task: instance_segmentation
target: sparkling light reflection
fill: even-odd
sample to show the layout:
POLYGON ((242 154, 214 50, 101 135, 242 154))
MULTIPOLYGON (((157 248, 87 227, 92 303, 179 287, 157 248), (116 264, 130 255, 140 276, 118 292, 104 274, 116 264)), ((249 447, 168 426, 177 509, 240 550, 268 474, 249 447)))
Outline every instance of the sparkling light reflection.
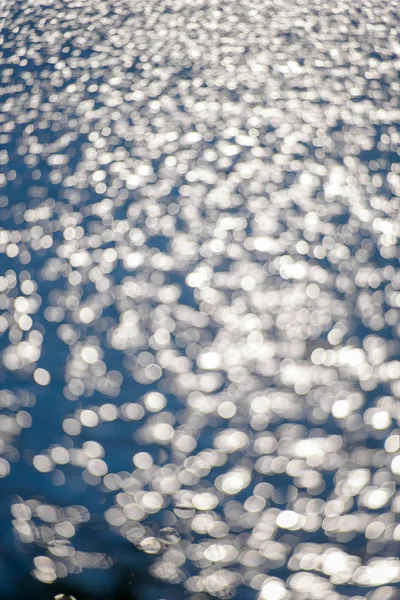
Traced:
POLYGON ((11 495, 11 518, 16 541, 29 558, 32 576, 49 584, 87 569, 113 569, 114 557, 108 535, 119 535, 152 558, 151 574, 164 583, 180 584, 196 600, 206 596, 268 600, 396 600, 400 582, 400 400, 399 321, 400 151, 398 4, 394 2, 250 2, 168 0, 164 3, 117 0, 55 0, 45 3, 25 0, 0 9, 5 21, 1 54, 0 209, 0 312, 1 358, 0 475, 5 495, 11 495), (88 550, 80 537, 94 521, 99 543, 88 550))

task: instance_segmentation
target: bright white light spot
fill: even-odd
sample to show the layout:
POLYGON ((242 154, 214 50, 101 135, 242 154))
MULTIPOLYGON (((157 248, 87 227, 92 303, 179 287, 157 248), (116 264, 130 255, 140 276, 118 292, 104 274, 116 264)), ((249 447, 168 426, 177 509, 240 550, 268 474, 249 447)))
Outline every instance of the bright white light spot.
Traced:
POLYGON ((259 596, 259 600, 284 600, 287 596, 287 591, 284 585, 284 583, 279 580, 270 579, 265 582, 262 587, 259 596))
POLYGON ((229 418, 233 417, 236 413, 236 407, 233 403, 229 401, 225 401, 220 404, 218 408, 218 413, 220 417, 228 419, 229 418))
POLYGON ((210 370, 217 369, 221 367, 222 361, 220 354, 214 351, 210 351, 203 354, 198 357, 198 364, 200 368, 210 370))
POLYGON ((35 468, 39 471, 44 473, 49 472, 53 469, 53 464, 52 460, 48 457, 44 455, 38 455, 33 458, 33 464, 35 468))
POLYGON ((349 415, 350 411, 349 403, 345 400, 338 400, 333 404, 332 409, 332 414, 334 417, 339 419, 347 417, 349 415))
POLYGON ((371 424, 374 429, 380 430, 387 429, 391 424, 392 420, 390 414, 386 411, 382 410, 377 412, 372 415, 371 420, 371 424))
POLYGON ((168 424, 164 423, 159 423, 161 424, 157 424, 154 428, 154 438, 161 443, 164 442, 168 442, 173 438, 174 434, 174 430, 172 426, 168 424))
POLYGON ((4 458, 1 457, 0 460, 0 478, 6 477, 10 472, 10 465, 8 461, 4 458))
POLYGON ((82 323, 88 323, 92 322, 95 316, 94 311, 89 307, 85 307, 80 310, 79 317, 82 323))
POLYGON ((82 349, 81 354, 83 360, 88 364, 93 364, 97 362, 99 358, 99 353, 97 349, 93 347, 87 346, 82 349))
POLYGON ((133 456, 133 462, 135 466, 139 469, 146 469, 150 468, 153 464, 153 460, 150 454, 146 452, 140 452, 133 456))
POLYGON ((98 424, 99 420, 97 415, 94 411, 90 410, 83 410, 80 414, 80 420, 82 424, 83 425, 87 427, 96 427, 98 424))
POLYGON ((34 378, 36 382, 37 383, 42 386, 47 386, 50 382, 51 378, 49 372, 46 370, 42 368, 37 368, 34 372, 34 378))
POLYGON ((204 552, 204 557, 208 560, 215 562, 221 561, 225 559, 227 555, 227 550, 222 545, 218 544, 211 544, 204 552))
POLYGON ((99 459, 94 458, 96 459, 89 460, 86 466, 87 470, 93 475, 98 476, 103 476, 107 474, 108 470, 107 464, 106 464, 103 460, 99 459))
POLYGON ((222 476, 221 483, 221 487, 224 492, 231 495, 236 494, 243 490, 250 484, 251 480, 251 475, 246 469, 238 468, 238 469, 231 471, 226 474, 222 476))
POLYGON ((295 528, 298 523, 299 523, 299 519, 300 515, 299 515, 293 511, 289 510, 285 510, 280 513, 277 518, 276 523, 278 526, 284 529, 290 529, 295 528))
POLYGON ((211 510, 215 508, 218 504, 218 499, 215 495, 210 493, 205 492, 203 493, 199 493, 194 496, 192 500, 192 503, 195 508, 199 510, 211 510))
POLYGON ((392 460, 391 464, 391 468, 392 472, 396 475, 400 475, 400 455, 398 455, 392 460))

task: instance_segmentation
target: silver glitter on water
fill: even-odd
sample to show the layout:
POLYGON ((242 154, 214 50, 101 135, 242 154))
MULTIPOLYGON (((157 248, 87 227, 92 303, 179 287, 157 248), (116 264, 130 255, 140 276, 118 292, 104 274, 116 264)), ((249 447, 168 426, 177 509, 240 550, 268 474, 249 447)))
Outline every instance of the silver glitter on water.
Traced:
POLYGON ((400 142, 398 2, 246 1, 210 0, 194 3, 178 0, 130 3, 123 0, 10 1, 2 9, 0 149, 0 340, 1 359, 0 476, 2 480, 2 529, 12 524, 14 541, 7 541, 7 553, 22 553, 34 578, 48 584, 94 569, 108 573, 124 558, 117 555, 121 538, 152 558, 150 573, 164 584, 179 584, 192 600, 211 597, 257 600, 396 600, 400 582, 400 391, 399 330, 400 142))

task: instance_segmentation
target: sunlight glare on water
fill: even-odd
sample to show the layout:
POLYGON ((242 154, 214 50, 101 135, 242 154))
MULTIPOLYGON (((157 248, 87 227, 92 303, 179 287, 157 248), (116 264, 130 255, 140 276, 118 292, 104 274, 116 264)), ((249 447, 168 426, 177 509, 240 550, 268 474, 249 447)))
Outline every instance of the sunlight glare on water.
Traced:
POLYGON ((0 8, 2 22, 0 68, 0 354, 1 598, 15 600, 27 597, 73 599, 60 585, 71 584, 78 599, 91 592, 99 599, 113 595, 120 571, 146 580, 139 597, 160 600, 221 598, 243 600, 396 600, 400 587, 400 323, 400 150, 398 2, 299 0, 128 1, 124 0, 10 0, 0 8))

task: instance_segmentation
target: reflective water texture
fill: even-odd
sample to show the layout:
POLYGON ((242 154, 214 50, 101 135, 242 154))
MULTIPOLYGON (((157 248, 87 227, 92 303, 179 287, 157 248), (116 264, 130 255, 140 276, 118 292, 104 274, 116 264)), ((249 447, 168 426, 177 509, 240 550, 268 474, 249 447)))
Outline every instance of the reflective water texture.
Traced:
POLYGON ((0 230, 1 438, 0 594, 1 598, 60 597, 64 582, 96 598, 112 597, 122 571, 143 580, 139 598, 278 600, 392 600, 399 598, 400 484, 400 274, 399 261, 400 212, 399 7, 397 0, 296 0, 135 0, 10 0, 2 5, 0 230))

